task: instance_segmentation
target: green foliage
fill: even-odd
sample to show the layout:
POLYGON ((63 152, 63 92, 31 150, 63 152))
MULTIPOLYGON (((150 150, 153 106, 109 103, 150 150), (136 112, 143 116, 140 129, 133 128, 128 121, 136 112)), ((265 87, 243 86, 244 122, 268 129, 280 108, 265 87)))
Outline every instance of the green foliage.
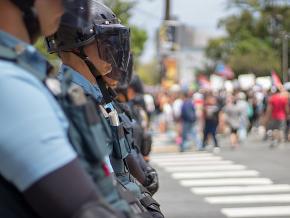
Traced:
POLYGON ((264 41, 260 39, 252 37, 238 42, 235 47, 231 52, 234 55, 230 55, 228 61, 229 65, 232 66, 237 75, 244 73, 254 73, 259 76, 269 75, 269 72, 273 69, 278 72, 280 65, 280 59, 277 51, 272 48, 264 41))
POLYGON ((153 60, 152 62, 145 64, 140 65, 137 69, 138 74, 142 80, 143 80, 145 84, 152 85, 157 85, 159 81, 159 75, 158 71, 159 71, 157 62, 155 61, 157 60, 153 60))
POLYGON ((40 37, 35 44, 35 46, 39 51, 52 65, 57 66, 59 65, 60 61, 57 55, 53 54, 49 54, 47 51, 45 44, 44 39, 43 37, 40 37))
POLYGON ((104 0, 104 4, 106 5, 113 10, 116 15, 121 21, 124 25, 128 25, 129 24, 129 20, 132 15, 132 10, 136 4, 136 2, 134 1, 128 2, 127 0, 126 2, 121 0, 104 0))
POLYGON ((140 57, 144 49, 145 43, 147 41, 148 37, 147 32, 143 29, 136 26, 131 26, 131 37, 132 35, 131 42, 133 54, 137 56, 138 57, 140 57))
POLYGON ((228 8, 234 9, 235 13, 219 21, 219 27, 224 28, 228 36, 212 39, 208 45, 206 51, 206 55, 215 62, 222 61, 231 66, 237 75, 243 73, 247 73, 251 72, 260 75, 268 75, 271 70, 274 69, 279 72, 280 71, 281 55, 281 39, 283 34, 290 32, 290 20, 288 19, 290 15, 290 7, 286 2, 278 4, 270 0, 228 0, 228 8))
POLYGON ((104 3, 111 8, 119 19, 121 20, 122 24, 127 25, 131 28, 131 48, 136 60, 140 57, 144 49, 145 44, 148 38, 147 32, 143 29, 140 27, 135 26, 130 24, 130 19, 132 15, 132 9, 136 6, 137 2, 136 1, 132 1, 112 0, 105 0, 104 3))

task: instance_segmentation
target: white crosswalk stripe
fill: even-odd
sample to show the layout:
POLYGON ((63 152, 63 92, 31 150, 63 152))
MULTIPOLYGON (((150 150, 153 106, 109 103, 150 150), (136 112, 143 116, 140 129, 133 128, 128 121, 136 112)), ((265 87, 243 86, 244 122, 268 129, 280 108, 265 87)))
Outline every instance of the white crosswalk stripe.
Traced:
POLYGON ((205 171, 219 171, 236 170, 245 170, 246 168, 246 166, 242 165, 211 165, 207 166, 208 165, 204 166, 176 166, 178 167, 173 166, 169 166, 164 169, 168 172, 188 172, 205 171))
POLYGON ((203 162, 201 161, 205 162, 216 161, 216 162, 222 160, 222 158, 220 157, 201 157, 195 158, 185 157, 187 158, 178 159, 174 159, 154 160, 154 162, 158 164, 159 163, 170 163, 174 162, 175 163, 194 162, 203 162))
POLYGON ((233 204, 252 203, 290 203, 290 194, 281 194, 277 195, 249 195, 231 196, 213 197, 209 197, 205 198, 206 201, 213 204, 233 204))
POLYGON ((173 178, 178 179, 184 179, 203 178, 224 178, 239 177, 243 177, 247 176, 249 177, 253 176, 254 177, 259 175, 259 172, 252 170, 245 170, 241 171, 227 171, 217 172, 213 171, 199 172, 189 172, 173 173, 172 176, 173 178))
POLYGON ((235 194, 245 194, 254 193, 252 194, 259 193, 273 193, 286 192, 290 192, 290 185, 286 185, 282 184, 283 185, 270 185, 250 186, 230 186, 218 187, 192 188, 191 190, 194 194, 201 195, 216 195, 235 194))
POLYGON ((210 156, 214 156, 213 154, 209 153, 197 153, 191 152, 187 152, 185 153, 178 153, 162 154, 155 154, 151 156, 153 160, 161 158, 172 158, 189 157, 201 157, 210 156))
POLYGON ((211 165, 229 165, 234 163, 231 161, 226 160, 214 161, 210 161, 200 160, 198 161, 191 161, 173 162, 159 162, 151 161, 154 163, 159 165, 160 166, 190 166, 211 165))
POLYGON ((224 215, 231 218, 244 218, 249 217, 253 218, 264 217, 276 217, 274 218, 283 217, 290 217, 290 206, 271 206, 267 207, 253 207, 233 208, 224 208, 221 210, 224 215))
POLYGON ((273 217, 277 218, 282 217, 290 217, 290 184, 274 184, 272 179, 260 177, 260 172, 246 168, 246 166, 237 164, 229 160, 225 160, 221 157, 208 153, 187 153, 181 154, 175 153, 173 154, 161 154, 152 156, 152 162, 163 168, 166 172, 170 173, 172 178, 178 180, 181 186, 188 187, 193 194, 203 196, 206 203, 217 205, 222 205, 221 213, 230 218, 246 218, 273 217), (229 208, 225 208, 225 205, 230 206, 229 208), (249 204, 254 206, 249 208, 249 204), (239 205, 238 208, 233 206, 239 205), (278 206, 276 204, 283 204, 278 206))
MULTIPOLYGON (((207 156, 205 157, 190 157, 174 158, 175 163, 176 162, 186 162, 203 161, 218 161, 223 159, 220 157, 211 156, 207 156)), ((154 159, 154 162, 157 163, 161 162, 162 163, 171 163, 172 159, 172 158, 168 159, 154 159)))
POLYGON ((269 179, 267 178, 225 178, 223 179, 205 179, 185 180, 181 180, 180 183, 182 186, 189 187, 210 186, 215 186, 234 185, 266 185, 274 183, 269 179))

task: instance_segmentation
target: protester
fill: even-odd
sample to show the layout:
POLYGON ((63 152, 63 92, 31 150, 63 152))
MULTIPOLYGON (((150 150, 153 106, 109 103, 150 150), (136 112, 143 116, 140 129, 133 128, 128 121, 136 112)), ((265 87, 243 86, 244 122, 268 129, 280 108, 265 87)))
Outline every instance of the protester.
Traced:
POLYGON ((186 92, 185 94, 184 92, 184 98, 181 111, 182 132, 182 142, 180 145, 180 151, 183 152, 187 149, 188 149, 188 137, 190 136, 192 137, 196 147, 199 149, 201 147, 201 143, 198 135, 196 130, 195 123, 197 118, 196 113, 195 106, 193 102, 192 96, 190 92, 186 92))
POLYGON ((225 114, 225 120, 228 125, 230 128, 230 140, 231 146, 232 148, 236 148, 239 147, 239 141, 238 132, 240 128, 240 125, 242 117, 242 112, 240 108, 237 104, 237 100, 232 95, 228 97, 226 106, 225 106, 223 110, 225 114))
POLYGON ((237 95, 237 105, 240 109, 241 115, 240 126, 238 132, 240 142, 246 141, 245 140, 247 136, 247 132, 249 124, 249 116, 252 116, 253 112, 251 107, 249 103, 246 100, 246 94, 243 92, 239 92, 237 95))
POLYGON ((286 126, 286 122, 289 111, 288 100, 288 96, 287 94, 282 87, 279 87, 279 89, 275 88, 272 89, 273 95, 269 98, 267 106, 267 111, 266 111, 268 127, 268 131, 267 133, 271 140, 270 146, 271 148, 277 146, 281 141, 282 143, 283 135, 283 130, 284 130, 286 126))
POLYGON ((207 146, 208 138, 211 135, 213 139, 214 143, 214 152, 218 152, 219 151, 219 147, 217 137, 216 138, 217 129, 219 118, 219 108, 217 104, 217 99, 211 94, 205 98, 204 111, 203 110, 204 117, 204 121, 203 140, 202 149, 203 149, 207 146))

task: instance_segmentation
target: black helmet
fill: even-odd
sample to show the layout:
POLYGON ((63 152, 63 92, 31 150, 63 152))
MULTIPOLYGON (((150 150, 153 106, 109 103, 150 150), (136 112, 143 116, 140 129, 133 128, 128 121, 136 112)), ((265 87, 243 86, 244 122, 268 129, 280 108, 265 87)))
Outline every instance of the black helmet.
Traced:
MULTIPOLYGON (((30 38, 31 42, 34 42, 40 34, 40 27, 39 23, 38 18, 35 12, 34 7, 35 0, 11 0, 11 2, 15 5, 22 11, 23 15, 23 19, 30 38)), ((63 0, 64 10, 66 13, 70 13, 71 14, 75 17, 74 21, 76 26, 77 25, 81 26, 83 22, 80 22, 79 15, 83 11, 87 11, 88 5, 87 0, 63 0), (72 9, 76 8, 82 8, 82 11, 77 11, 72 9)), ((83 21, 86 21, 90 18, 82 16, 83 21)))
POLYGON ((51 53, 63 51, 83 51, 83 47, 93 42, 97 42, 97 48, 101 59, 111 64, 112 66, 112 72, 106 75, 112 79, 120 81, 120 78, 124 76, 124 72, 127 72, 130 58, 129 59, 130 51, 130 31, 128 27, 123 26, 112 11, 112 10, 96 0, 89 0, 89 9, 87 13, 90 18, 89 22, 88 22, 81 27, 78 26, 68 25, 68 21, 76 19, 71 14, 65 13, 62 18, 60 26, 57 32, 52 36, 46 39, 48 50, 51 53))
POLYGON ((134 74, 136 75, 133 75, 133 77, 129 85, 129 87, 133 89, 136 93, 140 94, 144 94, 144 88, 143 83, 138 75, 134 74))

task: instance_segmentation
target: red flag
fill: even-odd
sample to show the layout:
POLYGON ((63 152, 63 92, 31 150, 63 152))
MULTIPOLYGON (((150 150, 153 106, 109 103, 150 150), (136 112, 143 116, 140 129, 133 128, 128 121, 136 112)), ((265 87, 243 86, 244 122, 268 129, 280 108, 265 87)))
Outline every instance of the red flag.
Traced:
POLYGON ((276 72, 273 70, 271 73, 272 85, 276 87, 277 87, 277 88, 282 86, 282 84, 281 80, 276 72))

